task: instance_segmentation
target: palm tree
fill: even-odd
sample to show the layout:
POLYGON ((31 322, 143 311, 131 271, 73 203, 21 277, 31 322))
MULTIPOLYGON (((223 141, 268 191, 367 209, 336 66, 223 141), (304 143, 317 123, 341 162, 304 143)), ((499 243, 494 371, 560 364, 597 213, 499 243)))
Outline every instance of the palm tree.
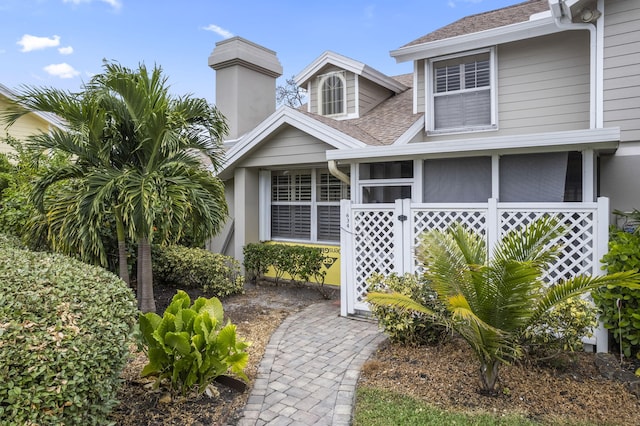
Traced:
POLYGON ((179 238, 188 224, 198 237, 210 237, 219 231, 226 218, 227 209, 222 182, 210 173, 219 169, 223 153, 220 142, 228 130, 223 116, 203 99, 188 96, 174 97, 169 94, 169 87, 160 67, 154 67, 150 72, 143 64, 135 71, 114 63, 106 63, 104 73, 93 78, 89 86, 94 90, 104 92, 107 99, 117 99, 116 106, 122 107, 117 114, 127 126, 126 139, 133 142, 135 149, 119 178, 117 186, 120 192, 119 204, 124 222, 127 226, 128 234, 134 238, 138 245, 138 294, 139 306, 142 311, 155 311, 150 246, 157 231, 160 241, 179 238))
POLYGON ((65 122, 66 129, 56 129, 30 137, 28 147, 38 152, 53 150, 67 154, 72 161, 57 164, 51 168, 36 182, 32 198, 41 216, 31 219, 31 233, 47 233, 47 239, 55 249, 64 253, 79 255, 82 260, 106 266, 107 257, 98 230, 105 214, 114 214, 118 243, 119 277, 129 284, 126 246, 123 222, 116 203, 117 191, 113 185, 102 187, 103 181, 96 183, 93 178, 101 176, 104 170, 122 170, 129 155, 114 126, 117 121, 110 110, 104 106, 105 100, 95 92, 90 90, 75 94, 53 88, 34 88, 26 87, 5 115, 10 126, 23 115, 33 111, 54 113, 65 122), (56 192, 57 198, 45 206, 46 195, 51 187, 65 183, 70 192, 56 192))
POLYGON ((200 240, 216 234, 226 219, 227 209, 222 182, 212 174, 220 167, 223 153, 220 142, 228 130, 223 116, 203 99, 188 96, 176 97, 169 94, 167 80, 158 66, 149 71, 143 64, 136 71, 113 63, 104 63, 104 73, 94 76, 81 93, 73 94, 53 89, 28 89, 18 99, 18 107, 7 116, 12 123, 28 111, 53 112, 68 122, 68 128, 37 136, 31 140, 32 147, 38 149, 57 149, 69 153, 73 161, 66 166, 52 169, 36 183, 34 200, 43 213, 47 212, 46 193, 54 183, 69 182, 68 188, 75 192, 76 204, 71 197, 62 197, 59 204, 49 211, 50 236, 67 239, 57 245, 70 251, 75 249, 83 253, 94 253, 104 260, 98 228, 105 215, 114 215, 117 230, 121 278, 126 270, 126 238, 132 238, 138 245, 138 304, 143 312, 155 311, 150 247, 156 233, 158 241, 178 240, 187 226, 200 240))
POLYGON ((401 294, 393 293, 371 293, 366 297, 370 303, 416 311, 430 316, 434 321, 451 327, 469 344, 480 363, 480 376, 483 390, 494 392, 500 364, 519 359, 523 355, 519 339, 527 328, 536 323, 541 315, 556 305, 568 299, 605 285, 617 285, 640 288, 640 274, 634 272, 620 273, 597 277, 580 276, 550 285, 544 283, 542 279, 545 268, 558 257, 559 247, 553 244, 562 233, 562 229, 552 218, 543 218, 520 230, 515 230, 506 235, 495 248, 489 259, 484 238, 459 224, 454 225, 446 231, 430 231, 423 234, 416 254, 424 267, 424 282, 436 292, 439 303, 446 307, 445 313, 430 309, 401 294))

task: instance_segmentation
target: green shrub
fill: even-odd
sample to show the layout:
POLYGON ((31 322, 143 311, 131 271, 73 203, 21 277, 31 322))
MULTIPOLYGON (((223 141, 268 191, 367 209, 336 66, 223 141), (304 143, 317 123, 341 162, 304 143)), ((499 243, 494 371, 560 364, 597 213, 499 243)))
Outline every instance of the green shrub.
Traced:
POLYGON ((19 238, 13 235, 5 234, 0 232, 0 249, 6 249, 11 248, 13 249, 24 248, 19 238))
POLYGON ((172 284, 182 288, 201 288, 205 293, 221 297, 243 292, 244 279, 240 273, 240 265, 235 259, 199 248, 190 248, 178 245, 174 246, 158 247, 154 248, 153 263, 153 274, 159 282, 172 284))
MULTIPOLYGON (((421 345, 435 342, 443 338, 446 332, 445 327, 434 323, 427 316, 411 311, 382 305, 370 304, 371 311, 386 334, 392 342, 407 345, 421 345)), ((369 291, 396 292, 408 296, 424 305, 434 309, 441 309, 436 302, 436 294, 430 287, 419 281, 414 274, 406 274, 402 276, 395 274, 386 277, 380 274, 374 274, 367 280, 369 291)))
POLYGON ((529 355, 535 358, 543 357, 544 358, 553 357, 567 351, 574 352, 583 348, 582 337, 592 337, 592 331, 597 325, 597 310, 593 303, 579 297, 574 297, 555 306, 543 314, 536 323, 525 330, 523 337, 523 346, 528 348, 529 355))
POLYGON ((244 262, 245 272, 248 279, 255 282, 257 279, 262 278, 269 268, 274 262, 273 257, 275 253, 272 245, 261 243, 251 243, 243 247, 244 262))
POLYGON ((180 390, 183 395, 196 386, 201 394, 215 378, 229 371, 248 381, 243 371, 248 361, 247 343, 236 339, 236 326, 228 322, 223 327, 223 306, 217 298, 198 298, 192 306, 188 294, 180 289, 161 317, 154 313, 140 314, 139 320, 142 343, 149 360, 142 372, 142 376, 157 375, 156 386, 164 379, 169 379, 173 389, 180 390))
MULTIPOLYGON (((611 331, 616 342, 621 347, 623 355, 630 357, 634 355, 640 356, 640 290, 618 287, 604 287, 592 293, 593 298, 600 311, 600 318, 606 328, 611 331)), ((604 267, 610 273, 640 269, 640 234, 636 233, 632 234, 614 229, 610 234, 609 251, 603 258, 604 267)))
POLYGON ((5 247, 0 250, 0 367, 0 425, 27 424, 107 424, 106 417, 116 403, 115 399, 121 371, 126 362, 129 337, 136 318, 136 302, 130 289, 114 275, 100 268, 90 266, 64 256, 33 252, 5 247))
POLYGON ((245 270, 252 281, 263 277, 269 268, 273 268, 276 284, 279 284, 281 279, 288 279, 294 283, 309 282, 313 279, 318 285, 318 289, 325 298, 329 296, 324 287, 324 280, 326 272, 323 268, 324 257, 320 248, 314 247, 284 244, 250 243, 243 248, 245 270))

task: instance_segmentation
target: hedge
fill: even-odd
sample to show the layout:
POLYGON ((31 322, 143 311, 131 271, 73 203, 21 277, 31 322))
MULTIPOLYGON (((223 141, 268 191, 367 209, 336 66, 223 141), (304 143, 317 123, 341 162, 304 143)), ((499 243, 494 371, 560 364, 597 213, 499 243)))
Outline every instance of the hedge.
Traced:
POLYGON ((108 424, 107 416, 117 402, 115 398, 120 381, 120 374, 126 362, 129 339, 137 314, 135 298, 126 284, 106 270, 88 265, 62 255, 31 252, 2 245, 0 251, 0 375, 0 425, 14 424, 81 425, 108 424))
POLYGON ((198 248, 192 248, 176 245, 163 247, 154 247, 153 256, 153 276, 160 284, 171 284, 183 289, 194 288, 202 289, 205 293, 218 297, 222 297, 243 292, 244 286, 244 278, 241 274, 239 263, 233 258, 198 248))

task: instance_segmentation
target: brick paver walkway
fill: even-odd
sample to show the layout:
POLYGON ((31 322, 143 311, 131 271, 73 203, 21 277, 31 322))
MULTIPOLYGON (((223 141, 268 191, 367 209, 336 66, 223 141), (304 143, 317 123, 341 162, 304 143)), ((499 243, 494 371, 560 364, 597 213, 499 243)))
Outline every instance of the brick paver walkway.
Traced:
POLYGON ((266 349, 250 396, 238 426, 285 425, 350 425, 356 386, 362 365, 370 356, 384 337, 375 322, 339 317, 339 307, 329 302, 314 304, 287 318, 273 334, 266 349))

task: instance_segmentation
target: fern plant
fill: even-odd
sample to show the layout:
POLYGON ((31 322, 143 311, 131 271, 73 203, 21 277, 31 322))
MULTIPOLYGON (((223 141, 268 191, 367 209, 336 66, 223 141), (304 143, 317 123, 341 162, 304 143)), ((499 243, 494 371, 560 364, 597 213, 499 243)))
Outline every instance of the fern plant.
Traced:
POLYGON ((165 311, 163 317, 153 313, 140 314, 139 321, 142 345, 150 362, 141 371, 142 376, 157 376, 156 387, 165 379, 170 379, 172 388, 178 390, 183 394, 196 387, 199 393, 203 393, 207 386, 217 377, 230 372, 246 381, 249 381, 243 370, 247 366, 248 356, 246 349, 250 344, 236 338, 236 326, 229 321, 223 325, 223 306, 217 297, 207 299, 200 297, 191 306, 191 300, 186 292, 179 290, 165 311))

